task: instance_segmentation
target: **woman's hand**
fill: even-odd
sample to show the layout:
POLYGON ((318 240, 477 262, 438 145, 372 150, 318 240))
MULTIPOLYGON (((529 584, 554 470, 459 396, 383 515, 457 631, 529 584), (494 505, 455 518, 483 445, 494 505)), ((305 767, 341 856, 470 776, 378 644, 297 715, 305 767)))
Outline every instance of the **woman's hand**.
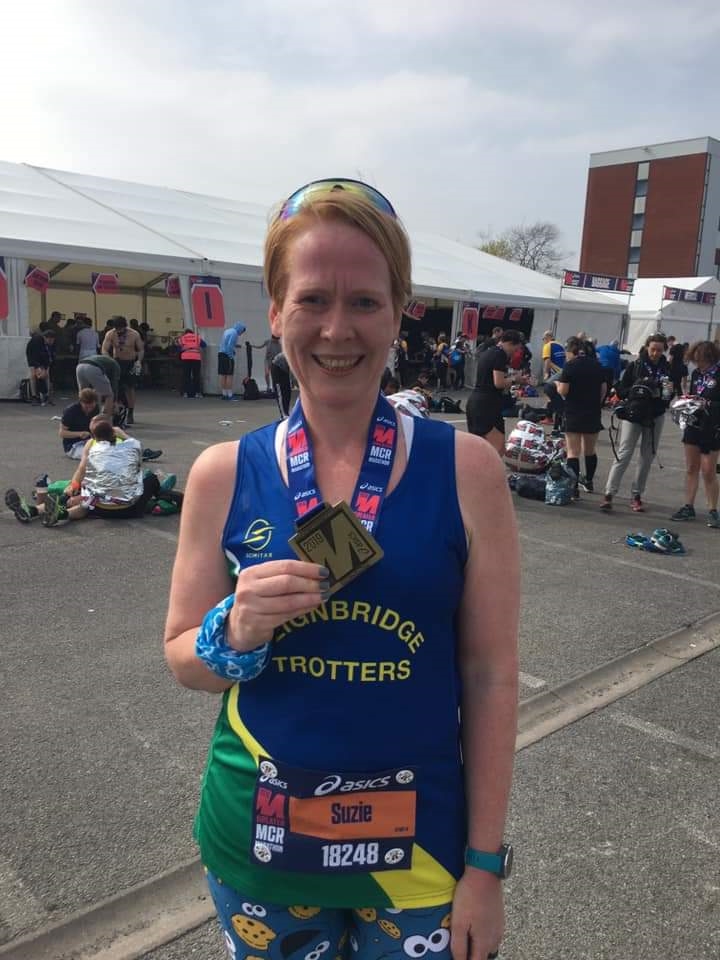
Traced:
POLYGON ((238 576, 235 591, 235 600, 227 621, 226 642, 234 649, 244 652, 254 649, 271 640, 276 627, 289 620, 308 613, 328 597, 328 570, 315 564, 298 560, 278 560, 254 565, 243 569, 238 576))
POLYGON ((504 929, 504 912, 502 883, 499 878, 485 871, 469 868, 460 879, 456 887, 452 906, 451 923, 451 951, 453 960, 484 960, 499 949, 504 929))

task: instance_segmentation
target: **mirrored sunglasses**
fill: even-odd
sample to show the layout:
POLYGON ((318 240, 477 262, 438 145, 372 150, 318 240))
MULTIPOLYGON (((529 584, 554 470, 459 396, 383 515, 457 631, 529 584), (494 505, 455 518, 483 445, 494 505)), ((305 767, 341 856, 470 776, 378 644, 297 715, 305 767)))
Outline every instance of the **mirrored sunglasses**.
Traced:
POLYGON ((369 200, 376 209, 396 219, 397 215, 391 203, 386 197, 373 187, 361 181, 341 178, 313 181, 296 190, 283 204, 278 215, 277 219, 286 220, 296 215, 305 203, 316 194, 338 190, 359 194, 369 200))

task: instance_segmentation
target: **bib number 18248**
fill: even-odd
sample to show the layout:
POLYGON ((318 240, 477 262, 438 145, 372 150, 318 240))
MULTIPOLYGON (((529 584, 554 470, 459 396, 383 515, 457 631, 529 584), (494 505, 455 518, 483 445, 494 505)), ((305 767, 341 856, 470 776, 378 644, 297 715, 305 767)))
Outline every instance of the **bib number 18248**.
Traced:
POLYGON ((322 845, 323 868, 339 868, 357 865, 367 865, 371 866, 378 863, 379 857, 379 845, 376 841, 366 843, 343 843, 322 845))

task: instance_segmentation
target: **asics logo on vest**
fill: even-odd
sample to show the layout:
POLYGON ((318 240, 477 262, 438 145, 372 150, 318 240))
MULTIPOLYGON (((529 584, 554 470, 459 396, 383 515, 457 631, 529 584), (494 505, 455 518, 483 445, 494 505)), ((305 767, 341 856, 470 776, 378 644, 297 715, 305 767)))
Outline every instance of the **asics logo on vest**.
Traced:
POLYGON ((253 521, 248 527, 242 543, 251 550, 257 552, 261 552, 267 548, 271 540, 274 527, 267 520, 259 518, 253 521))
POLYGON ((390 781, 390 776, 384 776, 379 778, 353 781, 344 781, 340 775, 331 775, 315 788, 314 793, 317 796, 323 796, 337 792, 350 792, 377 789, 387 787, 390 781))

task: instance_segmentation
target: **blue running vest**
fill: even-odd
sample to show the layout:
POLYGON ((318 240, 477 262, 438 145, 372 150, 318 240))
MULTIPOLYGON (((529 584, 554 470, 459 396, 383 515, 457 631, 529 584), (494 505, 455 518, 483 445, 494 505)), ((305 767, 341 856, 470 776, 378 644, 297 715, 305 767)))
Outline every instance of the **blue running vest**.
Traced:
MULTIPOLYGON (((227 690, 212 739, 195 829, 204 864, 222 881, 259 901, 332 907, 425 907, 448 903, 463 869, 466 822, 459 721, 460 689, 457 659, 457 615, 462 593, 467 546, 456 490, 454 430, 447 424, 416 418, 410 457, 399 483, 385 500, 377 533, 385 557, 308 615, 286 623, 275 631, 272 659, 260 677, 227 690), (288 872, 251 862, 253 801, 260 757, 268 757, 297 769, 330 772, 350 779, 366 772, 408 767, 417 772, 417 807, 411 869, 340 874, 288 872)), ((239 443, 236 485, 223 537, 223 548, 233 569, 273 559, 295 558, 287 542, 295 530, 293 505, 278 466, 274 447, 275 423, 244 436, 239 443)))

